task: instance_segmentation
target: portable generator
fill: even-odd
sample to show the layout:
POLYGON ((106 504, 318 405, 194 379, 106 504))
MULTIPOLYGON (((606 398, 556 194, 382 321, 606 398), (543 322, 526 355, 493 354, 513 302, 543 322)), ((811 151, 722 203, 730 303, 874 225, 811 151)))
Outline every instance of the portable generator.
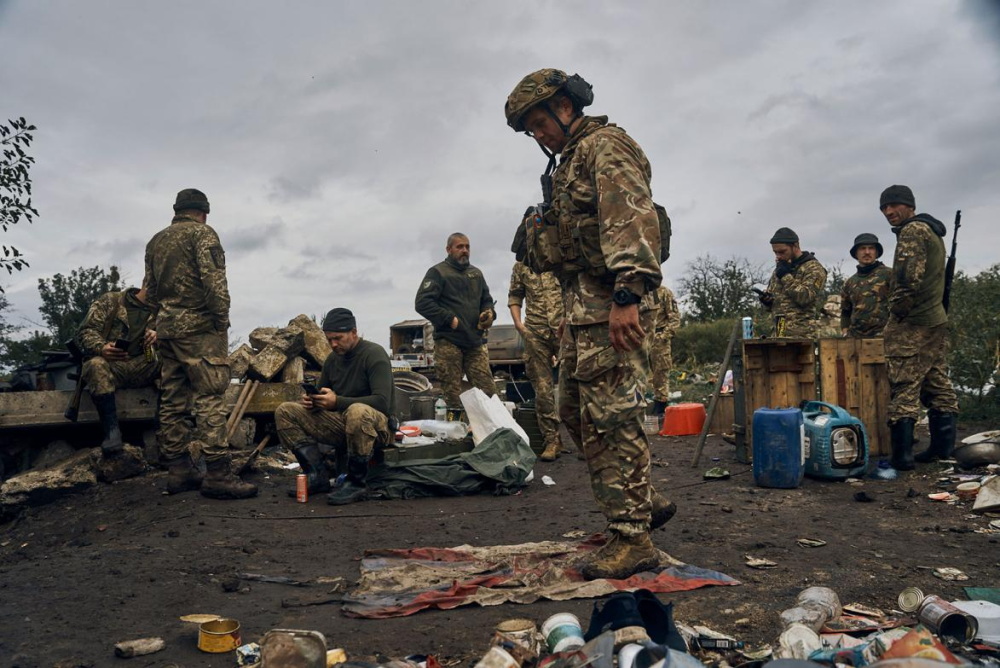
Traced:
POLYGON ((867 468, 869 449, 868 435, 861 421, 839 406, 817 401, 808 401, 802 403, 802 408, 805 436, 804 442, 805 456, 805 475, 817 479, 838 480, 863 476, 867 468))

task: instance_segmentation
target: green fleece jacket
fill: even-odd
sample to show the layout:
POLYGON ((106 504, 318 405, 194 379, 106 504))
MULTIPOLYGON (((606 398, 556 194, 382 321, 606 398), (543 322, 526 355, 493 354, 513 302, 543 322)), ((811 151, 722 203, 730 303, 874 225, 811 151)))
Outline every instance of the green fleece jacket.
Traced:
POLYGON ((477 348, 485 343, 484 333, 478 329, 479 315, 484 311, 493 311, 494 303, 481 270, 471 265, 463 266, 449 258, 430 268, 427 272, 416 295, 415 304, 416 311, 434 325, 436 340, 444 339, 463 349, 477 348), (454 317, 458 317, 459 323, 456 329, 450 328, 454 317))

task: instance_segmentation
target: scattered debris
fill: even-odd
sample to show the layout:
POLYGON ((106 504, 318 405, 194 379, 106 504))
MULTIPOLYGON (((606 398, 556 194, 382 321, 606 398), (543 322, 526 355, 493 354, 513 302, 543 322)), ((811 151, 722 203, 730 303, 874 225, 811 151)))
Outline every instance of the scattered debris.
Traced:
POLYGON ((145 638, 120 642, 114 645, 114 651, 116 656, 122 658, 129 658, 151 654, 163 650, 166 646, 163 638, 156 637, 145 638))
POLYGON ((817 539, 807 538, 799 538, 796 542, 800 547, 807 548, 816 548, 824 546, 828 543, 825 541, 817 539))
POLYGON ((949 567, 940 567, 935 569, 931 572, 934 576, 946 581, 966 581, 970 579, 965 573, 958 569, 949 567))
POLYGON ((705 480, 722 480, 730 478, 730 471, 721 466, 717 466, 709 469, 702 475, 705 480))
POLYGON ((553 486, 557 483, 551 477, 547 475, 543 475, 541 479, 544 485, 549 486, 553 486))
POLYGON ((751 568, 760 569, 766 569, 778 567, 777 563, 764 558, 753 557, 749 555, 745 555, 746 563, 745 565, 751 568))
POLYGON ((863 491, 861 491, 854 494, 853 497, 856 502, 873 502, 875 499, 863 491))

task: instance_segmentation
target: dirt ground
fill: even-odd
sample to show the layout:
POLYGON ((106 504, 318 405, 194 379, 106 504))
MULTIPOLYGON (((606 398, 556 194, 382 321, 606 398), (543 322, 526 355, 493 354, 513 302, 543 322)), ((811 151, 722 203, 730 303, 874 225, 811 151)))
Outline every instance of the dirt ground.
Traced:
MULTIPOLYGON (((335 605, 283 610, 282 598, 323 593, 320 586, 303 589, 276 584, 244 583, 243 591, 225 592, 222 583, 238 571, 299 577, 342 576, 354 583, 365 548, 507 544, 554 539, 571 530, 600 531, 604 524, 593 503, 582 461, 565 454, 557 462, 536 464, 536 480, 518 495, 372 502, 334 509, 320 496, 303 506, 286 497, 291 478, 254 476, 262 491, 255 500, 212 502, 195 493, 164 496, 164 473, 96 488, 31 511, 16 521, 0 526, 0 666, 110 666, 124 660, 113 658, 114 642, 148 636, 163 636, 168 648, 157 654, 128 660, 132 666, 235 666, 234 655, 207 655, 196 649, 196 628, 178 621, 180 615, 211 612, 239 619, 246 643, 277 627, 319 630, 352 658, 428 654, 466 666, 483 653, 496 623, 511 617, 529 617, 540 623, 554 612, 571 611, 587 623, 594 601, 586 600, 421 612, 411 617, 376 621, 346 618, 335 605), (539 480, 549 474, 558 484, 546 487, 539 480)), ((778 631, 778 616, 804 587, 819 584, 833 587, 844 601, 891 608, 900 589, 911 585, 947 597, 962 598, 961 585, 1000 585, 1000 534, 972 533, 989 520, 970 516, 970 504, 952 506, 925 498, 936 488, 940 465, 923 466, 915 473, 893 482, 833 483, 808 480, 797 490, 755 488, 749 467, 735 462, 734 448, 711 436, 699 467, 690 467, 696 438, 654 438, 653 483, 679 503, 679 514, 653 537, 656 544, 681 560, 730 574, 743 584, 660 596, 674 602, 677 621, 704 624, 748 641, 773 641, 778 631), (966 583, 945 582, 932 576, 930 567, 955 566, 970 576, 966 583), (702 475, 717 459, 733 473, 729 480, 702 482, 702 475), (745 567, 745 555, 768 558, 779 565, 767 571, 745 567), (802 536, 826 540, 824 548, 802 548, 795 541, 802 536), (875 501, 855 502, 854 494, 863 490, 875 501)))

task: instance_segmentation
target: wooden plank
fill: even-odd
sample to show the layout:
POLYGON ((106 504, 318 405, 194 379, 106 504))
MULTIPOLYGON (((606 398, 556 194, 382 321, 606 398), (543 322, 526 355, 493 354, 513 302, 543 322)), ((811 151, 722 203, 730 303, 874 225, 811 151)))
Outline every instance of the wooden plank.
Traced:
POLYGON ((716 407, 716 411, 712 418, 709 428, 710 432, 718 434, 725 433, 732 433, 734 420, 735 406, 734 398, 733 394, 720 394, 716 407))
POLYGON ((860 339, 861 347, 859 353, 861 364, 886 364, 884 345, 884 341, 881 337, 871 339, 860 339))
MULTIPOLYGON (((72 424, 62 416, 71 395, 72 391, 40 391, 36 392, 14 392, 0 393, 0 429, 54 426, 63 426, 72 424)), ((137 390, 119 390, 116 394, 116 403, 120 422, 149 421, 155 418, 156 392, 151 387, 137 390)), ((271 415, 281 402, 298 400, 302 392, 298 385, 278 383, 262 383, 246 411, 247 416, 271 415)), ((81 401, 78 424, 98 423, 98 416, 88 393, 84 392, 81 401)), ((233 384, 227 390, 225 399, 228 409, 232 409, 242 386, 233 384)))

